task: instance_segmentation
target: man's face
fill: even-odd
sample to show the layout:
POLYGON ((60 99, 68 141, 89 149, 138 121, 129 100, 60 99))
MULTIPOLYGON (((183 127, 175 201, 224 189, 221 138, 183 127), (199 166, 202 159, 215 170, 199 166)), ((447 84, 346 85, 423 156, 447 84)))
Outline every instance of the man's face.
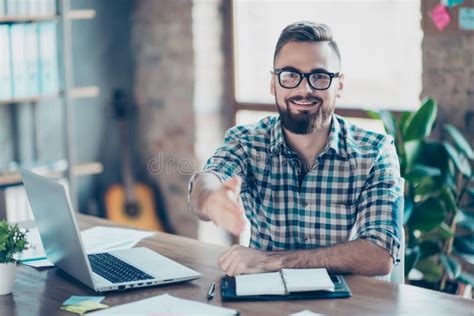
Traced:
MULTIPOLYGON (((317 90, 312 88, 308 82, 308 78, 304 78, 297 87, 290 89, 285 88, 280 85, 277 74, 272 74, 271 87, 271 92, 275 97, 276 104, 281 118, 282 126, 291 132, 298 134, 307 134, 312 133, 315 129, 319 129, 330 124, 335 107, 336 98, 342 96, 343 82, 344 77, 333 78, 331 85, 327 90, 317 90)), ((276 58, 274 68, 277 69, 289 69, 296 70, 302 73, 307 73, 318 71, 335 73, 340 71, 338 57, 327 42, 289 42, 283 46, 276 58)))

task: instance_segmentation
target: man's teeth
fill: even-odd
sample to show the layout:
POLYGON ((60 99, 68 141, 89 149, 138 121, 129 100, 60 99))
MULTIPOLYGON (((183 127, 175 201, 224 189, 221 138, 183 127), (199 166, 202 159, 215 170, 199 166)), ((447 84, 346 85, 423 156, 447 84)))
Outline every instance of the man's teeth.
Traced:
POLYGON ((294 103, 300 105, 311 105, 316 104, 316 102, 312 102, 298 101, 291 101, 294 103))

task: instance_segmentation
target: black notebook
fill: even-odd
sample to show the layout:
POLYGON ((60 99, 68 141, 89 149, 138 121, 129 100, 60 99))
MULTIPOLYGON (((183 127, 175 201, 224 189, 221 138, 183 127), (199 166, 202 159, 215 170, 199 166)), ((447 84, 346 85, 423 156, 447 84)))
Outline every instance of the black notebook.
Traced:
POLYGON ((235 277, 223 277, 221 284, 221 296, 224 301, 255 300, 279 300, 302 299, 315 299, 344 298, 351 297, 351 293, 349 288, 343 277, 339 275, 329 275, 325 271, 317 271, 318 269, 283 269, 282 271, 270 273, 265 273, 235 277))

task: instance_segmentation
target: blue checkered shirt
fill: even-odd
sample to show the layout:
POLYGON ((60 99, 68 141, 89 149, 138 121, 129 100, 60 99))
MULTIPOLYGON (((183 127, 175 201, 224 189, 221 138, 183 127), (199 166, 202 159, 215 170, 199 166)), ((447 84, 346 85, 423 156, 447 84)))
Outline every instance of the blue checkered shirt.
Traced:
POLYGON ((267 117, 255 124, 233 127, 226 132, 224 143, 207 162, 202 171, 194 174, 188 186, 191 193, 194 178, 204 172, 211 172, 224 181, 235 174, 243 178, 241 196, 246 214, 251 224, 251 232, 250 247, 269 251, 274 250, 308 249, 331 245, 356 239, 367 239, 389 251, 395 263, 399 261, 401 222, 403 203, 403 180, 400 176, 399 164, 392 137, 364 130, 354 125, 334 114, 327 146, 315 159, 313 166, 299 183, 300 164, 296 153, 286 145, 279 117, 267 117))

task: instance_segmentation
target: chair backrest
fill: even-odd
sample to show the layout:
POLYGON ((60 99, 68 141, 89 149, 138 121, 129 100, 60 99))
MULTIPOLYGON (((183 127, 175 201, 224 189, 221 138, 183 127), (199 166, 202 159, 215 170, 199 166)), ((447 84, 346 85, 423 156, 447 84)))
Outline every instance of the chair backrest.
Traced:
POLYGON ((392 271, 390 275, 390 282, 397 284, 404 284, 405 282, 405 265, 404 267, 405 259, 405 232, 402 224, 401 230, 400 247, 400 262, 395 266, 394 266, 392 271))

